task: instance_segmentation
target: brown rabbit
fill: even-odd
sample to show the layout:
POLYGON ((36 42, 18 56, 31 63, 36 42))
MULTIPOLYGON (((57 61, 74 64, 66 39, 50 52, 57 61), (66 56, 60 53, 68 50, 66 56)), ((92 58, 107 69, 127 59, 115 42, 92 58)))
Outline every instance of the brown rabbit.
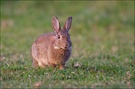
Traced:
POLYGON ((44 34, 38 37, 33 44, 31 49, 31 53, 33 58, 33 67, 38 68, 36 67, 41 67, 50 66, 54 67, 58 66, 60 69, 64 69, 66 61, 68 60, 71 54, 72 42, 71 44, 70 36, 68 32, 71 26, 72 22, 72 17, 68 17, 67 20, 64 25, 63 29, 61 29, 59 21, 57 17, 53 17, 52 20, 52 25, 54 29, 54 32, 50 33, 44 34))

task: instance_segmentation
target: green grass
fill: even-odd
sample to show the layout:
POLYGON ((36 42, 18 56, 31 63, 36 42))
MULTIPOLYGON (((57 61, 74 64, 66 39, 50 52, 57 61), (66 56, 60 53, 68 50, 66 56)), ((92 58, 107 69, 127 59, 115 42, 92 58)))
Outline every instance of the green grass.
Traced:
POLYGON ((34 88, 38 87, 42 89, 47 88, 108 88, 135 88, 134 81, 135 83, 135 60, 134 53, 135 49, 134 32, 134 1, 90 1, 92 2, 84 1, 48 1, 44 2, 40 1, 11 1, 1 1, 1 34, 0 63, 1 72, 0 75, 0 82, 1 88, 34 88), (65 70, 60 70, 51 68, 37 69, 32 68, 32 59, 30 53, 30 49, 33 42, 38 36, 44 33, 51 32, 53 31, 51 24, 51 20, 52 16, 57 16, 60 20, 62 27, 68 16, 73 16, 73 23, 70 32, 73 45, 73 50, 72 55, 70 59, 67 63, 65 70))

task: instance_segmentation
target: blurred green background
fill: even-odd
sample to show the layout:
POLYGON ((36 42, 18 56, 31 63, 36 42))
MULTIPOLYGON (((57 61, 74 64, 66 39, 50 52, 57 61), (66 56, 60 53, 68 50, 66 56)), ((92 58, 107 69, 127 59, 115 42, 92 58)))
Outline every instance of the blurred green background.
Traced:
MULTIPOLYGON (((97 60, 92 62, 97 65, 100 63, 109 63, 113 60, 113 64, 121 63, 120 66, 125 66, 125 64, 123 63, 130 62, 133 66, 134 62, 134 35, 134 24, 135 26, 134 19, 135 21, 134 14, 134 0, 120 1, 41 1, 43 0, 35 1, 5 1, 0 1, 1 7, 0 12, 1 10, 1 18, 0 16, 1 24, 1 46, 0 51, 1 49, 0 59, 3 63, 1 64, 3 69, 2 76, 1 81, 4 81, 3 86, 9 83, 3 80, 4 76, 3 74, 8 73, 4 70, 10 70, 7 66, 9 65, 11 68, 14 63, 17 66, 19 66, 16 61, 24 59, 22 60, 27 64, 23 66, 31 66, 31 61, 32 59, 30 55, 30 49, 33 42, 38 36, 44 33, 50 32, 54 31, 51 24, 52 16, 57 16, 59 19, 62 27, 68 17, 72 15, 73 19, 72 26, 70 30, 71 38, 73 45, 73 50, 71 58, 71 62, 76 59, 76 62, 80 62, 84 61, 90 63, 93 58, 90 57, 97 57, 97 60), (101 57, 105 56, 107 55, 113 56, 117 58, 115 58, 109 61, 101 57), (120 61, 117 57, 121 57, 120 61)), ((127 64, 126 68, 133 74, 133 67, 127 64)), ((117 76, 115 81, 121 81, 122 77, 120 77, 120 80, 117 80, 117 76)), ((120 86, 125 85, 123 82, 120 86)), ((71 67, 70 64, 69 60, 69 67, 71 67)), ((122 74, 125 73, 126 71, 122 73, 122 74)))
MULTIPOLYGON (((120 51, 127 53, 129 53, 132 49, 133 51, 134 28, 134 5, 133 1, 1 1, 1 46, 2 54, 0 55, 9 55, 13 53, 20 52, 27 52, 30 48, 33 41, 40 35, 44 33, 51 32, 53 31, 51 23, 52 16, 57 16, 61 23, 62 27, 68 16, 73 16, 73 23, 70 32, 73 43, 73 47, 77 53, 75 54, 83 54, 84 56, 83 52, 78 52, 81 51, 93 53, 101 51, 102 52, 111 52, 110 47, 115 46, 119 46, 123 48, 120 51), (128 44, 129 46, 131 48, 128 48, 128 44), (106 50, 103 49, 106 48, 106 50)), ((114 47, 114 49, 119 49, 119 47, 114 47)))

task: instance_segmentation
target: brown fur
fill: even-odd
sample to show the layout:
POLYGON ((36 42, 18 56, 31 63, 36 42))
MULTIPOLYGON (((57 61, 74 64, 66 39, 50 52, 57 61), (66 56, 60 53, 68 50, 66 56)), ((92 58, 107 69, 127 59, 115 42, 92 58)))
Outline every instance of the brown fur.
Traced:
POLYGON ((50 66, 54 67, 59 66, 60 69, 63 69, 65 66, 66 61, 68 60, 71 54, 71 48, 72 44, 70 38, 70 36, 68 32, 71 26, 72 21, 72 17, 69 17, 66 22, 63 29, 61 30, 59 22, 60 21, 56 18, 58 17, 53 17, 52 22, 53 27, 55 32, 51 33, 44 34, 38 37, 35 41, 32 46, 31 52, 33 59, 33 65, 35 68, 40 67, 50 66))

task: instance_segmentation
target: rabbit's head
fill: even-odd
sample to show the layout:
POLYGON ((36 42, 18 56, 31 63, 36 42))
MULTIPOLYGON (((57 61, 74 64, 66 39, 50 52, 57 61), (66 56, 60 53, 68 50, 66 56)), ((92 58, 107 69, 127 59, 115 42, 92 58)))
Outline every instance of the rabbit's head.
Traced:
POLYGON ((71 45, 70 34, 68 32, 71 26, 72 22, 72 17, 67 18, 67 20, 64 25, 63 29, 61 29, 59 21, 57 17, 53 17, 52 20, 52 25, 54 29, 56 37, 55 40, 54 45, 53 43, 54 49, 64 49, 65 50, 70 48, 72 44, 71 45))

